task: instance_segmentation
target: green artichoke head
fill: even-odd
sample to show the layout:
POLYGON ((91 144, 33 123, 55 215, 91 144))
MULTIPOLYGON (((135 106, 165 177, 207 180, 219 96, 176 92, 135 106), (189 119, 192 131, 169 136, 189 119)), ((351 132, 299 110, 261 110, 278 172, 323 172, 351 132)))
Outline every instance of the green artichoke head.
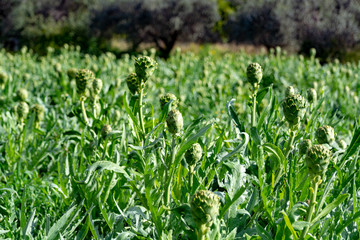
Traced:
POLYGON ((95 75, 94 74, 91 70, 85 69, 81 69, 77 71, 75 79, 76 79, 77 91, 80 96, 84 96, 86 95, 86 91, 88 87, 89 84, 95 79, 95 75))
POLYGON ((197 226, 200 227, 203 225, 209 227, 213 224, 212 223, 217 217, 219 213, 220 201, 219 197, 217 195, 210 191, 206 190, 200 190, 192 197, 191 202, 191 213, 194 220, 197 226))
POLYGON ((316 137, 318 141, 319 144, 328 144, 332 143, 335 139, 334 129, 330 126, 326 125, 319 127, 316 132, 316 137))
POLYGON ((18 118, 21 122, 25 119, 26 119, 27 116, 29 112, 29 107, 27 103, 23 101, 21 102, 16 106, 15 111, 18 118))
POLYGON ((35 114, 35 122, 39 122, 43 120, 45 112, 45 110, 43 106, 44 105, 39 104, 35 104, 32 108, 32 110, 35 114))
POLYGON ((127 76, 126 81, 128 87, 130 91, 133 95, 140 92, 141 88, 141 82, 137 76, 137 74, 136 73, 132 73, 127 76))
POLYGON ((253 85, 258 84, 260 84, 263 74, 262 73, 262 69, 260 65, 261 64, 256 63, 252 63, 248 65, 247 70, 247 78, 249 82, 253 85))
POLYGON ((182 115, 179 110, 175 109, 172 109, 168 114, 166 121, 168 128, 169 132, 172 134, 176 134, 180 132, 182 130, 183 126, 183 119, 182 115))
POLYGON ((25 102, 27 100, 28 96, 28 91, 26 89, 22 88, 21 88, 17 90, 16 95, 18 100, 21 101, 25 102))
POLYGON ((103 82, 102 80, 97 78, 98 79, 94 79, 92 83, 92 97, 97 97, 100 93, 103 86, 103 82))
POLYGON ((307 99, 309 103, 313 103, 317 101, 317 93, 315 89, 313 88, 311 88, 307 90, 307 99))
POLYGON ((172 109, 173 109, 177 108, 178 104, 178 102, 179 102, 177 98, 174 94, 170 93, 166 93, 166 94, 160 97, 160 103, 161 109, 163 109, 165 105, 166 104, 172 100, 173 100, 172 105, 172 109))
POLYGON ((135 72, 140 80, 140 81, 145 83, 148 79, 153 73, 157 66, 157 65, 156 61, 151 58, 147 56, 142 56, 144 57, 140 57, 135 60, 135 72))
POLYGON ((188 165, 190 166, 194 165, 201 159, 202 155, 202 149, 200 144, 198 143, 193 143, 190 148, 185 152, 185 158, 188 165))
POLYGON ((305 159, 311 179, 313 179, 317 176, 322 176, 327 169, 330 160, 331 154, 330 150, 326 147, 325 146, 320 144, 316 144, 309 148, 306 155, 305 159))
POLYGON ((299 152, 301 156, 305 155, 306 154, 308 149, 310 148, 312 144, 310 139, 304 139, 301 143, 300 141, 299 148, 299 152))
POLYGON ((291 126, 296 126, 301 120, 304 116, 306 109, 306 102, 305 98, 298 94, 294 94, 296 95, 291 95, 286 97, 282 105, 285 118, 291 126))

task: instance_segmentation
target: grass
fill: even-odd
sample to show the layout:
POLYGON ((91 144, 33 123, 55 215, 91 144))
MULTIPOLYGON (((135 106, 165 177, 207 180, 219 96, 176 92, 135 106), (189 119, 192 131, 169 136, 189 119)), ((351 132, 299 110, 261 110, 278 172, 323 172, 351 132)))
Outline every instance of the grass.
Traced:
MULTIPOLYGON (((279 49, 273 54, 250 55, 203 50, 197 53, 175 53, 166 62, 160 59, 156 70, 146 83, 140 100, 137 94, 131 95, 124 79, 135 70, 133 57, 126 55, 119 59, 109 52, 99 56, 83 55, 77 48, 66 46, 57 54, 50 48, 46 56, 39 57, 25 49, 15 55, 0 50, 0 70, 9 77, 0 94, 0 239, 197 239, 197 226, 191 214, 191 198, 199 190, 210 190, 220 198, 219 213, 213 216, 207 238, 215 239, 359 239, 359 195, 360 177, 357 173, 360 141, 359 114, 360 66, 356 63, 341 64, 337 62, 321 65, 313 55, 309 58, 286 54, 279 49), (299 143, 305 138, 317 143, 315 135, 317 128, 324 125, 334 127, 336 141, 343 139, 348 144, 344 149, 335 143, 328 145, 332 157, 320 183, 312 184, 304 157, 298 153, 299 143), (98 100, 100 107, 98 114, 93 115, 91 99, 87 98, 84 104, 89 123, 84 120, 80 98, 77 93, 75 80, 66 73, 69 68, 84 68, 92 70, 96 77, 103 80, 103 87, 98 100), (308 106, 297 130, 292 131, 283 114, 282 105, 286 88, 291 85, 306 98, 307 89, 314 87, 318 95, 318 102, 308 106), (185 124, 179 134, 169 134, 166 118, 173 102, 169 102, 161 111, 159 97, 169 91, 179 98, 179 108, 185 124), (44 118, 38 128, 32 110, 22 124, 18 122, 14 107, 18 104, 15 92, 20 88, 28 89, 29 95, 26 101, 30 107, 41 103, 45 108, 44 118), (247 82, 246 69, 250 62, 257 62, 263 67, 263 78, 256 94, 255 108, 252 101, 253 87, 247 82), (188 166, 184 154, 195 143, 199 143, 202 149, 202 158, 193 166, 188 166), (113 130, 105 136, 100 131, 107 123, 113 130), (311 208, 313 218, 306 218, 311 208), (256 121, 250 123, 254 112, 256 121)), ((156 59, 153 51, 142 53, 156 59)))

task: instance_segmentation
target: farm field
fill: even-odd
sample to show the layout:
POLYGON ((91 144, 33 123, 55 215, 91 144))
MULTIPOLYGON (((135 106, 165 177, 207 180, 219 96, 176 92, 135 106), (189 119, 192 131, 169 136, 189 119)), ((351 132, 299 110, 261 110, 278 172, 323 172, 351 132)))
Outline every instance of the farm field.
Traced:
POLYGON ((14 54, 0 50, 0 239, 224 239, 360 239, 360 177, 359 170, 360 122, 360 63, 341 63, 337 61, 324 65, 320 64, 315 52, 309 57, 288 55, 279 48, 267 54, 222 53, 206 48, 197 53, 176 51, 165 61, 156 57, 153 50, 145 51, 137 57, 126 55, 118 59, 111 53, 94 56, 81 53, 77 47, 66 46, 60 50, 48 49, 47 55, 39 57, 25 48, 14 54))

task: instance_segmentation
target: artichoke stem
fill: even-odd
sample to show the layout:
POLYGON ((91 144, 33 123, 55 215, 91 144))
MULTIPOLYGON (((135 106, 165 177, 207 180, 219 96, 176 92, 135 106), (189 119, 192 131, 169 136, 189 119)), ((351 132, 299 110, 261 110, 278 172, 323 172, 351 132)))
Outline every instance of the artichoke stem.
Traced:
POLYGON ((172 169, 171 167, 175 160, 176 152, 175 154, 176 140, 176 135, 173 135, 172 142, 171 154, 171 158, 170 162, 167 162, 168 167, 169 165, 170 171, 170 176, 168 175, 169 171, 166 171, 166 174, 165 179, 167 182, 167 187, 165 197, 165 205, 167 205, 169 201, 171 192, 171 185, 172 177, 174 170, 175 166, 174 165, 172 169))
POLYGON ((85 107, 84 103, 85 103, 84 99, 79 100, 81 101, 81 106, 84 119, 86 125, 90 124, 89 123, 87 116, 85 107))
POLYGON ((200 225, 200 226, 196 232, 197 236, 197 239, 200 240, 209 240, 208 234, 209 230, 209 229, 208 225, 207 227, 206 224, 204 224, 200 225))
POLYGON ((290 153, 291 148, 294 142, 295 137, 296 133, 296 131, 290 130, 290 138, 285 151, 285 159, 287 159, 290 153))
POLYGON ((251 125, 252 127, 256 127, 256 100, 257 88, 257 84, 254 84, 253 95, 253 107, 252 112, 251 125))
MULTIPOLYGON (((318 187, 321 181, 317 178, 313 178, 311 182, 312 182, 311 197, 310 203, 306 219, 307 222, 311 222, 313 213, 314 213, 316 205, 316 199, 318 187)), ((301 240, 305 239, 306 236, 309 230, 309 226, 307 226, 302 232, 300 239, 301 240)))
POLYGON ((142 86, 139 94, 139 120, 141 127, 142 133, 143 131, 143 136, 145 136, 145 130, 143 118, 142 106, 143 94, 143 89, 142 86))

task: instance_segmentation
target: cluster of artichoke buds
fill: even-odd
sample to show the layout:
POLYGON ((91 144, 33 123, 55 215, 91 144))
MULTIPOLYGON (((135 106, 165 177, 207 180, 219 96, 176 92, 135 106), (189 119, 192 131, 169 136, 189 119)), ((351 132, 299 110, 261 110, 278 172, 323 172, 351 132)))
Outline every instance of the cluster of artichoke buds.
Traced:
MULTIPOLYGON (((213 222, 217 217, 219 213, 220 201, 219 197, 211 191, 205 190, 201 190, 196 193, 192 198, 191 203, 191 213, 197 227, 197 232, 198 236, 204 236, 208 233, 213 222)), ((198 238, 201 239, 203 238, 198 238)))
POLYGON ((169 132, 174 135, 180 133, 183 127, 183 119, 182 115, 179 110, 175 109, 173 109, 168 113, 166 121, 168 128, 169 132))
POLYGON ((35 104, 32 108, 33 113, 34 111, 35 116, 34 120, 35 126, 35 128, 39 128, 40 126, 41 121, 43 120, 45 111, 44 107, 40 104, 35 104))
POLYGON ((286 121, 287 120, 291 127, 294 127, 298 125, 303 117, 304 117, 306 110, 306 102, 305 98, 298 94, 293 94, 295 95, 290 95, 286 97, 282 105, 286 121))
POLYGON ((88 86, 91 82, 92 83, 95 78, 95 77, 94 73, 90 70, 86 69, 82 69, 78 70, 75 77, 76 81, 77 91, 80 96, 84 98, 86 97, 88 86))
POLYGON ((334 134, 334 130, 331 126, 325 125, 320 127, 319 127, 316 132, 316 137, 319 144, 330 144, 334 142, 335 138, 334 134))
POLYGON ((313 179, 319 175, 320 179, 327 169, 328 165, 330 161, 331 153, 329 149, 325 146, 320 144, 316 144, 309 148, 307 151, 305 159, 308 169, 310 178, 313 179))
POLYGON ((185 152, 185 158, 188 165, 191 166, 195 165, 201 158, 202 156, 202 149, 200 144, 198 143, 193 143, 190 148, 185 152))
POLYGON ((8 80, 8 77, 6 73, 1 71, 0 72, 0 89, 4 89, 5 86, 8 80))
POLYGON ((172 109, 176 109, 178 107, 179 101, 178 99, 174 94, 170 93, 166 93, 166 94, 160 97, 160 106, 162 111, 164 107, 169 101, 173 100, 171 107, 172 109))
POLYGON ((127 85, 130 91, 133 95, 140 92, 143 89, 144 85, 149 78, 153 73, 157 66, 157 63, 151 58, 147 56, 142 56, 144 57, 140 57, 135 60, 135 73, 130 73, 126 79, 126 81, 127 85))

